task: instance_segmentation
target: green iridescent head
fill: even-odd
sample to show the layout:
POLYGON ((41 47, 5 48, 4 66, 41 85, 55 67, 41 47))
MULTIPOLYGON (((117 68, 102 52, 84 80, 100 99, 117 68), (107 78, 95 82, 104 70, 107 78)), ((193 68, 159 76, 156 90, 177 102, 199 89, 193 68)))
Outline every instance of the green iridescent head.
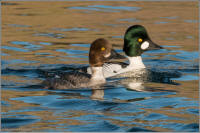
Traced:
POLYGON ((141 55, 144 51, 156 49, 160 49, 163 48, 158 45, 152 42, 146 30, 143 26, 139 25, 135 25, 130 27, 129 27, 126 32, 124 38, 124 45, 123 50, 127 56, 133 57, 136 56, 141 56, 141 55))

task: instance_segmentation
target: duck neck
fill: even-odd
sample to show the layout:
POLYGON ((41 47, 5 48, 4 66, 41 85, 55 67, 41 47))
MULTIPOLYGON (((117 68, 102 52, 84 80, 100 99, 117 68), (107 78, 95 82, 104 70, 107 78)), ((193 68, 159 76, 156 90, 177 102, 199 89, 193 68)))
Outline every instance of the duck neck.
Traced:
POLYGON ((105 82, 105 78, 103 74, 103 67, 91 67, 92 73, 91 79, 92 81, 105 82))
POLYGON ((142 57, 141 56, 129 57, 128 55, 129 63, 130 63, 129 66, 131 69, 142 69, 146 68, 144 64, 143 65, 142 57))

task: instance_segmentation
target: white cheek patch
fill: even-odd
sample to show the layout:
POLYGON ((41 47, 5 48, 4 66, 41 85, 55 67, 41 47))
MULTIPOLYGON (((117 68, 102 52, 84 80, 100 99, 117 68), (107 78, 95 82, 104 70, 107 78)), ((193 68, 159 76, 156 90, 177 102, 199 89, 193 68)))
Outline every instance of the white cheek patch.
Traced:
POLYGON ((144 50, 148 48, 149 46, 149 42, 146 41, 142 43, 141 48, 142 49, 144 50))
POLYGON ((110 53, 107 54, 103 56, 106 57, 106 58, 110 56, 112 54, 110 53))

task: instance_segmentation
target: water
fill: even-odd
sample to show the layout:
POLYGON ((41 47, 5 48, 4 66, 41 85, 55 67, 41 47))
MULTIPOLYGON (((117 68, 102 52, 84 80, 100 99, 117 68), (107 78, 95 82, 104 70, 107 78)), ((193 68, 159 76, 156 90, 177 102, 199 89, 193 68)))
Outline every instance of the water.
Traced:
POLYGON ((38 132, 47 131, 94 131, 151 131, 180 132, 199 131, 199 126, 198 82, 199 78, 198 35, 198 2, 128 2, 118 1, 114 3, 105 1, 101 2, 89 1, 91 2, 2 2, 2 27, 1 66, 2 73, 1 78, 1 103, 2 131, 33 131, 38 132), (108 78, 107 83, 98 89, 91 88, 63 90, 57 90, 43 89, 38 85, 48 76, 65 71, 71 71, 83 66, 88 66, 88 52, 91 42, 97 38, 103 37, 108 39, 113 45, 118 52, 123 53, 122 49, 123 45, 123 37, 125 32, 128 27, 135 24, 140 24, 145 26, 152 40, 166 49, 145 52, 142 56, 145 64, 152 73, 152 80, 145 82, 131 79, 115 78, 108 78))

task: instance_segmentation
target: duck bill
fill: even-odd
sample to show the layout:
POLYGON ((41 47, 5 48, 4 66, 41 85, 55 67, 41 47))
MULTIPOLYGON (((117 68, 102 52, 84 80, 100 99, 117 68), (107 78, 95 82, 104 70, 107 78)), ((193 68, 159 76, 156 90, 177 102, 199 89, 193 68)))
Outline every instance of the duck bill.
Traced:
POLYGON ((107 58, 110 59, 126 59, 126 57, 118 53, 113 49, 111 51, 111 55, 107 58))
POLYGON ((155 50, 162 49, 164 48, 160 46, 150 40, 151 41, 147 41, 149 42, 149 46, 147 50, 155 50))

